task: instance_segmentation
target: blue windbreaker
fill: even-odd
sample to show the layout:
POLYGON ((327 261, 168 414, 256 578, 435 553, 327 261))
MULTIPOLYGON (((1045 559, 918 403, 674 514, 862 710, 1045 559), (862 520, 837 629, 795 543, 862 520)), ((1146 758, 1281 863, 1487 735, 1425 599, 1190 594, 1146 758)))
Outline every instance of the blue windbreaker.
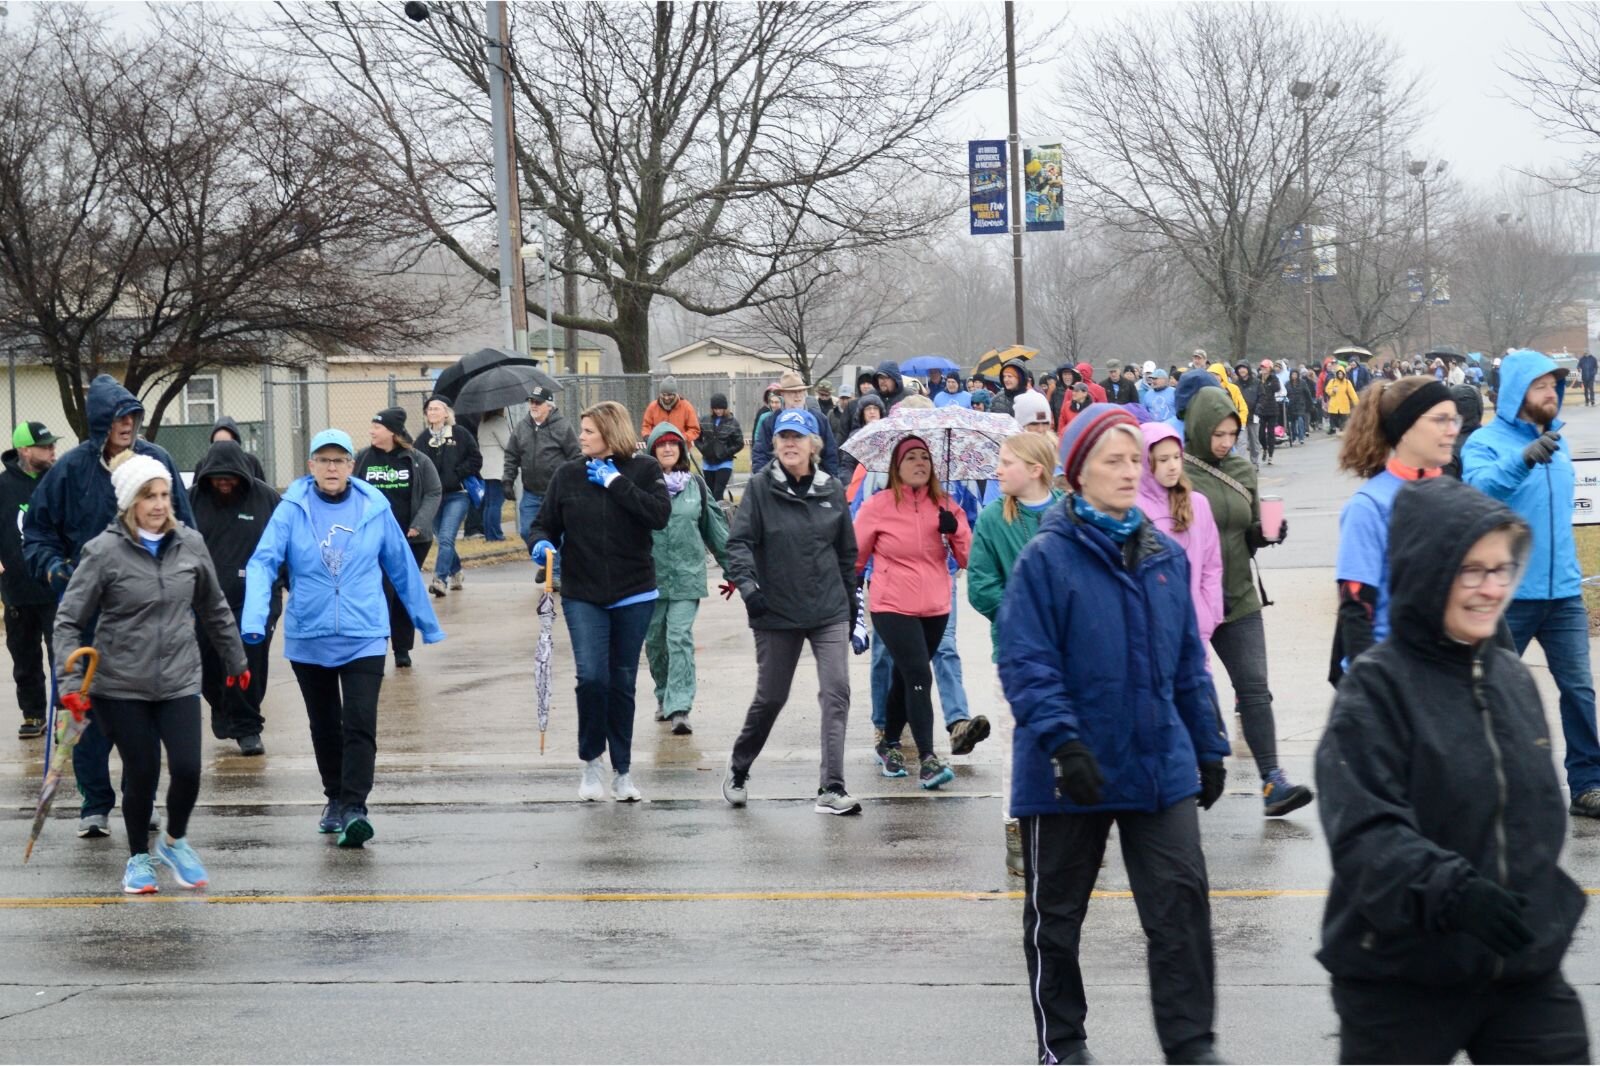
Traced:
MULTIPOLYGON (((138 398, 109 375, 98 375, 89 385, 84 403, 90 437, 63 455, 39 482, 32 497, 23 528, 23 553, 29 570, 37 580, 48 581, 49 570, 60 560, 76 564, 83 547, 115 521, 118 508, 109 472, 103 458, 104 444, 115 419, 131 414, 144 414, 138 398)), ((158 460, 172 473, 172 507, 177 520, 193 528, 195 523, 187 492, 172 457, 162 448, 139 437, 136 426, 132 451, 158 460)))
MULTIPOLYGON (((1558 370, 1554 361, 1539 352, 1522 349, 1502 359, 1495 418, 1473 433, 1461 453, 1464 481, 1508 506, 1527 522, 1532 531, 1532 544, 1524 575, 1515 597, 1519 600, 1567 599, 1581 594, 1581 578, 1572 526, 1575 474, 1569 446, 1564 438, 1551 462, 1529 468, 1521 453, 1543 430, 1519 416, 1528 387, 1535 379, 1558 370)), ((1564 424, 1558 417, 1549 428, 1559 431, 1564 424)))
POLYGON ((1034 815, 1119 810, 1158 811, 1199 793, 1198 764, 1220 760, 1230 752, 1191 598, 1185 551, 1144 521, 1138 531, 1132 570, 1124 564, 1122 552, 1103 532, 1081 521, 1067 505, 1052 508, 1018 558, 998 616, 999 674, 1015 720, 1011 814, 1034 815), (1076 739, 1092 750, 1106 779, 1100 805, 1081 808, 1055 795, 1052 752, 1076 739), (1128 646, 1127 668, 1100 669, 1082 659, 1081 649, 1103 646, 1108 638, 1128 646))
POLYGON ((417 565, 384 494, 359 479, 351 478, 350 489, 366 501, 354 536, 345 551, 341 573, 335 577, 324 564, 312 522, 308 497, 314 482, 308 474, 289 485, 246 566, 246 592, 240 632, 265 634, 271 589, 282 564, 287 562, 289 597, 283 617, 286 638, 311 638, 331 636, 378 638, 390 636, 390 621, 381 576, 389 577, 415 626, 429 645, 446 639, 436 619, 417 565))

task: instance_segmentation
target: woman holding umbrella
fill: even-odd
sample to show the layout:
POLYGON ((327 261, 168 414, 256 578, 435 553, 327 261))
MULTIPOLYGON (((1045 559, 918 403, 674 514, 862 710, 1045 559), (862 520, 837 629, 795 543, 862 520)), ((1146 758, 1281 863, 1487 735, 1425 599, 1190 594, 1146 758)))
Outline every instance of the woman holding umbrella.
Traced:
POLYGON ((609 750, 614 776, 611 794, 619 802, 635 802, 643 798, 630 776, 638 662, 659 593, 653 554, 653 532, 667 528, 673 509, 660 463, 649 455, 638 455, 632 417, 620 403, 606 401, 584 410, 580 420, 579 445, 584 457, 558 466, 529 534, 533 562, 544 567, 548 551, 561 552, 564 612, 575 662, 580 757, 585 763, 579 790, 580 799, 592 802, 604 799, 603 758, 609 750))
POLYGON ((451 405, 445 398, 436 394, 427 401, 424 410, 428 430, 416 446, 430 461, 438 474, 442 494, 434 522, 434 531, 437 547, 434 578, 427 588, 435 596, 444 596, 448 589, 460 590, 463 585, 460 560, 454 542, 470 506, 465 484, 469 478, 477 477, 482 467, 482 457, 475 436, 463 426, 457 425, 451 405))

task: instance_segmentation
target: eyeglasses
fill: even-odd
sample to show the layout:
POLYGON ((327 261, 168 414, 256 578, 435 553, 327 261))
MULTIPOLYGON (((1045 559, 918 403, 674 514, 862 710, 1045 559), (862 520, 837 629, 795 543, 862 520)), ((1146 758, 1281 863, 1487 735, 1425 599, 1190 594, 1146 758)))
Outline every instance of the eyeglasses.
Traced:
POLYGON ((335 456, 331 457, 319 456, 313 456, 311 462, 318 467, 334 469, 353 464, 353 459, 348 456, 335 456))
POLYGON ((1486 581, 1492 577, 1495 584, 1508 588, 1515 583, 1520 572, 1520 564, 1512 562, 1493 568, 1488 568, 1476 565, 1467 565, 1460 568, 1457 575, 1457 581, 1463 589, 1475 589, 1484 585, 1486 581))
POLYGON ((1445 415, 1441 414, 1423 419, 1439 429, 1452 428, 1458 430, 1464 425, 1464 419, 1458 415, 1445 415))

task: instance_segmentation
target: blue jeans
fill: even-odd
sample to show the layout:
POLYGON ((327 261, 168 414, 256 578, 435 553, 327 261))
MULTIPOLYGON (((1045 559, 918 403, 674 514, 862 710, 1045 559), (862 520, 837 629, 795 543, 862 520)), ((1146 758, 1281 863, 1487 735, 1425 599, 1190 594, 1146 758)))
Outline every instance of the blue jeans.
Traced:
POLYGON ((457 535, 469 509, 469 496, 464 490, 444 494, 435 519, 434 531, 437 548, 435 575, 437 579, 447 579, 460 571, 461 567, 455 544, 457 535))
MULTIPOLYGON (((112 787, 109 772, 109 757, 113 746, 111 741, 99 727, 92 709, 89 713, 89 723, 72 752, 73 771, 81 799, 80 816, 109 815, 116 803, 117 793, 112 787)), ((58 714, 69 713, 59 709, 58 714)))
MULTIPOLYGON (((947 731, 957 721, 967 720, 971 717, 964 686, 964 680, 956 643, 956 606, 958 598, 952 580, 952 607, 942 640, 931 662, 947 731)), ((887 701, 894 670, 893 660, 879 639, 872 642, 870 671, 871 715, 875 729, 884 729, 887 719, 887 701)))
POLYGON ((618 773, 629 772, 635 708, 635 688, 641 650, 655 606, 654 600, 610 609, 591 603, 567 599, 563 603, 563 612, 571 641, 576 675, 576 690, 579 725, 579 757, 588 762, 609 751, 612 770, 618 773))
POLYGON ((501 482, 493 478, 485 479, 484 494, 482 508, 482 521, 485 540, 492 542, 502 541, 506 539, 502 526, 502 512, 504 501, 504 490, 501 482))
POLYGON ((1587 616, 1581 596, 1547 600, 1515 600, 1505 615, 1520 655, 1534 638, 1538 639, 1559 691, 1560 716, 1566 745, 1565 768, 1572 797, 1600 786, 1600 739, 1597 735, 1595 696, 1590 668, 1587 616))
POLYGON ((1303 414, 1294 417, 1293 424, 1292 438, 1295 443, 1304 443, 1307 437, 1307 416, 1303 414))
MULTIPOLYGON (((518 531, 530 551, 533 543, 529 534, 542 506, 543 496, 529 492, 524 488, 522 496, 518 499, 518 531)), ((559 580, 561 572, 559 544, 556 556, 555 578, 559 580)))

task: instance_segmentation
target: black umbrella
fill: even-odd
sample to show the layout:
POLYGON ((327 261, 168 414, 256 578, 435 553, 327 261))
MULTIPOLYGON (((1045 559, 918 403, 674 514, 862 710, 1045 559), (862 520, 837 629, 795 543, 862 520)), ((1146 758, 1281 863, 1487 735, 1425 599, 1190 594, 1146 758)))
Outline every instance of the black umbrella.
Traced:
POLYGON ((1432 360, 1436 358, 1448 362, 1457 362, 1466 363, 1467 355, 1455 347, 1447 344, 1443 344, 1433 347, 1424 353, 1424 358, 1432 360))
POLYGON ((455 407, 457 398, 466 382, 485 371, 501 366, 537 367, 537 361, 514 352, 495 348, 484 348, 463 357, 455 364, 442 371, 435 384, 435 393, 444 397, 455 407))
POLYGON ((536 368, 518 364, 495 366, 475 374, 461 387, 452 407, 458 415, 469 415, 516 406, 526 402, 533 388, 542 387, 553 392, 560 388, 553 378, 536 368))

